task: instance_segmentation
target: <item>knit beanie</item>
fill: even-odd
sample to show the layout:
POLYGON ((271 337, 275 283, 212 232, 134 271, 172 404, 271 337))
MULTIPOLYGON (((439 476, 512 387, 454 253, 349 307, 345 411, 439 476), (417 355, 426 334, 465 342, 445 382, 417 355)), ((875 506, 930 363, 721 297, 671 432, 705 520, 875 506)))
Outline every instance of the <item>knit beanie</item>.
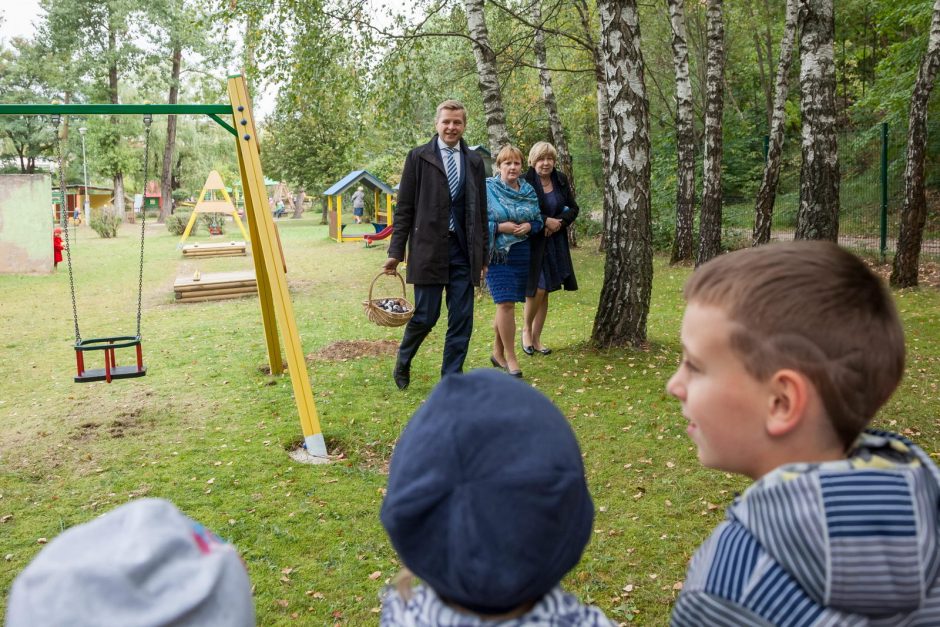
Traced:
POLYGON ((157 499, 141 499, 126 504, 92 521, 70 528, 48 544, 14 581, 7 608, 6 627, 81 627, 228 626, 249 627, 255 624, 251 586, 245 567, 235 549, 184 515, 172 503, 157 499))
POLYGON ((387 493, 381 509, 381 520, 402 562, 444 599, 481 614, 500 614, 545 596, 578 562, 591 534, 594 509, 585 480, 583 464, 576 438, 564 416, 544 395, 523 382, 494 370, 477 370, 467 374, 445 376, 405 427, 391 459, 387 493))

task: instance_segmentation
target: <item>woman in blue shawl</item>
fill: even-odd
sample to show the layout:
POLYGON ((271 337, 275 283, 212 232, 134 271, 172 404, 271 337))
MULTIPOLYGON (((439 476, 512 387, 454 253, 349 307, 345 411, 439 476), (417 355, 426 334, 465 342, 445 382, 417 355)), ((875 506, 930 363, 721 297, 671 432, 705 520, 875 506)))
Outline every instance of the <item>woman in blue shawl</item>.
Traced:
POLYGON ((499 174, 486 180, 489 227, 489 248, 490 254, 487 284, 497 307, 494 322, 495 337, 491 363, 496 367, 504 369, 511 375, 521 379, 522 375, 515 352, 515 302, 525 302, 530 256, 529 234, 541 232, 543 224, 536 193, 532 186, 520 177, 522 170, 522 152, 512 145, 506 145, 497 153, 496 164, 499 174))

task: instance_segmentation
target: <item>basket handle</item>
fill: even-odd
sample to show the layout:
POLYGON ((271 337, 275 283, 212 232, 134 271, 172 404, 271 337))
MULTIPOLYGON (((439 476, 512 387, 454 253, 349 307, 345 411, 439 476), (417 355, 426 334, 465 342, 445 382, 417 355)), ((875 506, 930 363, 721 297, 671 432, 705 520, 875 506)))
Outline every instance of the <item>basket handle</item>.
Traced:
MULTIPOLYGON (((381 272, 375 277, 370 285, 369 291, 369 295, 368 300, 371 301, 373 300, 373 289, 377 279, 385 275, 385 273, 381 272)), ((402 289, 403 297, 401 297, 406 299, 407 294, 404 280, 400 273, 396 270, 393 275, 400 279, 402 289)))

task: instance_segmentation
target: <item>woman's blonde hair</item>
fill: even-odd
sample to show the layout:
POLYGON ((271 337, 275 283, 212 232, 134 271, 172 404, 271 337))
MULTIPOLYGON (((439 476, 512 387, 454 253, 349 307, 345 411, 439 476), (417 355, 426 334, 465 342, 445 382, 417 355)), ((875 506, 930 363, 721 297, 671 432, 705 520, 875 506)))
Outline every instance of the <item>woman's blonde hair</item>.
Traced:
POLYGON ((528 157, 528 166, 534 166, 538 160, 548 157, 555 161, 558 161, 558 154, 556 148, 548 142, 541 141, 534 144, 531 148, 528 157))
POLYGON ((522 152, 518 148, 511 144, 506 144, 501 148, 496 157, 495 163, 497 168, 501 165, 502 162, 506 161, 512 157, 517 158, 521 164, 522 160, 522 152))

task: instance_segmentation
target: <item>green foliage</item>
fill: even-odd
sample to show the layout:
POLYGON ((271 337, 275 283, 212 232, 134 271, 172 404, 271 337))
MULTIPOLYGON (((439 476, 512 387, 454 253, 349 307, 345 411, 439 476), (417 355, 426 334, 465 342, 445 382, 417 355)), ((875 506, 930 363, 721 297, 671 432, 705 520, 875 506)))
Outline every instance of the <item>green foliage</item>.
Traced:
MULTIPOLYGON (((185 232, 185 228, 189 218, 189 214, 181 214, 178 212, 167 216, 165 223, 168 232, 176 236, 181 236, 185 232)), ((198 224, 198 220, 193 227, 193 233, 197 230, 198 224)))
POLYGON ((226 230, 225 214, 217 213, 205 213, 200 216, 200 221, 204 224, 211 234, 215 230, 217 234, 224 234, 226 230))
POLYGON ((107 239, 116 237, 122 221, 120 217, 112 213, 106 212, 101 212, 91 218, 89 225, 101 238, 107 239))

